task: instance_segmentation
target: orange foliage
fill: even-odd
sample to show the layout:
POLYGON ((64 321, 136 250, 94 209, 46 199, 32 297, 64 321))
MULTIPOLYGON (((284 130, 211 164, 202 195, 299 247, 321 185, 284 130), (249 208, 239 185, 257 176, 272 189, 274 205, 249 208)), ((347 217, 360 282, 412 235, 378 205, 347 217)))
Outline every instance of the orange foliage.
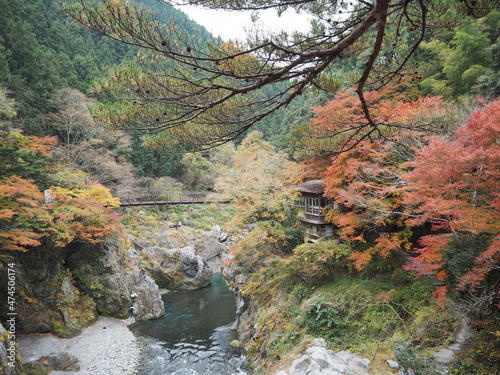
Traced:
POLYGON ((4 180, 0 187, 0 247, 5 250, 15 250, 26 251, 28 246, 36 246, 40 244, 39 235, 33 231, 29 229, 29 224, 34 218, 43 213, 43 211, 39 206, 43 196, 32 180, 26 180, 18 176, 10 176, 4 180))
MULTIPOLYGON (((370 101, 377 103, 376 114, 378 123, 390 124, 393 128, 391 134, 394 143, 388 140, 360 141, 355 147, 342 153, 334 158, 325 175, 325 194, 345 207, 349 212, 333 210, 327 214, 327 219, 337 226, 341 237, 352 242, 365 242, 365 235, 368 230, 373 231, 374 227, 382 227, 392 226, 400 231, 390 234, 381 234, 374 239, 375 245, 361 252, 357 252, 351 255, 357 269, 361 269, 370 262, 375 254, 386 257, 401 248, 409 249, 411 232, 407 230, 401 230, 405 225, 402 215, 404 208, 402 204, 404 197, 406 182, 400 177, 408 169, 408 161, 425 140, 422 136, 411 133, 405 129, 428 127, 432 124, 442 124, 447 112, 440 98, 423 98, 411 103, 387 98, 385 93, 371 92, 370 101)), ((366 120, 354 97, 344 94, 320 109, 316 109, 317 117, 310 123, 313 137, 322 138, 332 131, 337 131, 345 126, 346 134, 366 120)))
POLYGON ((32 181, 16 176, 9 176, 0 185, 0 225, 0 247, 5 250, 12 250, 27 251, 29 247, 40 246, 43 240, 56 246, 67 246, 71 241, 79 240, 97 242, 118 229, 117 224, 120 217, 111 209, 103 205, 111 200, 103 192, 104 187, 99 187, 96 194, 89 193, 80 195, 71 193, 63 194, 64 189, 53 189, 55 200, 51 203, 43 204, 44 195, 32 181))
POLYGON ((49 157, 52 153, 52 148, 58 143, 57 137, 50 137, 48 136, 41 138, 33 136, 27 136, 28 141, 22 148, 29 151, 36 153, 44 157, 49 157))
POLYGON ((444 105, 440 97, 427 97, 411 102, 397 91, 396 87, 365 93, 365 97, 370 104, 370 109, 373 121, 370 123, 365 116, 358 98, 351 89, 340 93, 334 100, 328 101, 323 107, 313 107, 315 117, 311 120, 307 129, 302 130, 299 143, 302 145, 310 172, 315 168, 321 168, 325 166, 324 162, 329 161, 328 156, 336 155, 341 151, 347 151, 354 148, 361 142, 366 141, 370 142, 378 140, 385 142, 397 139, 405 132, 409 130, 418 132, 439 129, 447 129, 452 122, 452 106, 444 105))
POLYGON ((105 205, 111 200, 114 201, 107 189, 97 184, 93 184, 90 189, 83 191, 72 191, 68 189, 63 189, 51 188, 55 200, 50 204, 46 205, 47 211, 46 219, 44 223, 40 228, 42 238, 47 239, 56 246, 65 246, 76 240, 81 240, 94 243, 102 241, 104 237, 118 230, 118 222, 121 217, 114 211, 105 205))
POLYGON ((448 292, 448 286, 445 285, 438 288, 433 292, 433 296, 437 301, 438 305, 436 306, 441 307, 446 305, 446 303, 448 292))
MULTIPOLYGON (((356 268, 360 269, 370 261, 375 254, 385 257, 395 250, 410 249, 411 227, 424 226, 431 229, 431 234, 420 238, 413 264, 406 267, 421 274, 433 272, 443 281, 448 275, 443 269, 445 253, 450 239, 456 234, 488 234, 495 239, 500 233, 500 123, 500 99, 475 112, 464 125, 455 131, 451 139, 440 136, 429 137, 413 130, 434 130, 446 134, 455 123, 452 106, 438 98, 422 98, 410 103, 397 96, 388 97, 388 92, 367 93, 368 102, 375 104, 372 113, 378 131, 367 134, 366 120, 352 93, 346 92, 322 107, 314 108, 316 115, 304 136, 304 145, 315 155, 310 165, 320 166, 314 158, 326 160, 331 163, 325 174, 325 194, 344 206, 345 210, 331 210, 326 218, 337 226, 341 237, 352 242, 364 242, 368 231, 375 245, 365 251, 352 254, 356 268), (345 151, 331 159, 326 156, 336 155, 339 146, 344 146, 345 151), (375 235, 377 230, 384 227, 392 232, 375 235), (352 142, 350 147, 345 148, 346 142, 352 142)), ((493 268, 498 268, 500 260, 500 241, 494 239, 488 248, 474 260, 474 266, 462 279, 459 286, 473 288, 479 285, 493 268)))
POLYGON ((498 268, 498 264, 500 260, 500 241, 497 236, 492 242, 488 249, 478 256, 474 261, 474 267, 462 277, 458 286, 461 288, 470 287, 468 288, 474 289, 477 287, 487 274, 493 270, 498 268))
POLYGON ((418 250, 419 255, 413 259, 413 263, 407 266, 406 269, 414 271, 421 275, 424 275, 431 272, 437 272, 443 267, 444 263, 443 256, 444 258, 444 252, 448 247, 448 242, 452 235, 448 233, 445 234, 433 235, 421 237, 418 242, 420 246, 418 250))
MULTIPOLYGON (((328 197, 343 205, 344 210, 332 210, 327 215, 327 219, 336 225, 339 229, 339 235, 344 239, 351 242, 365 242, 365 237, 367 230, 373 232, 374 227, 403 226, 400 215, 403 209, 401 203, 403 198, 404 184, 400 177, 406 168, 405 159, 394 144, 390 142, 361 142, 357 147, 340 155, 334 159, 325 177, 325 192, 328 197)), ((410 232, 402 231, 391 234, 384 233, 375 238, 375 245, 361 253, 356 252, 350 258, 355 261, 355 268, 361 269, 370 262, 374 254, 386 257, 399 248, 407 248, 410 232)), ((410 145, 399 146, 409 153, 410 145)))
MULTIPOLYGON (((498 198, 498 188, 500 184, 500 146, 497 141, 500 137, 500 100, 497 100, 472 115, 464 126, 455 131, 454 138, 450 140, 434 137, 429 144, 420 151, 411 165, 413 170, 402 177, 409 183, 404 203, 413 218, 407 221, 409 225, 431 224, 433 229, 442 233, 424 237, 420 242, 419 256, 412 268, 423 274, 432 270, 438 271, 443 265, 443 253, 447 248, 448 239, 455 233, 488 233, 497 238, 500 231, 500 220, 498 198)), ((464 276, 459 285, 463 287, 476 287, 500 260, 500 247, 497 240, 493 240, 491 246, 474 260, 474 268, 464 276)))

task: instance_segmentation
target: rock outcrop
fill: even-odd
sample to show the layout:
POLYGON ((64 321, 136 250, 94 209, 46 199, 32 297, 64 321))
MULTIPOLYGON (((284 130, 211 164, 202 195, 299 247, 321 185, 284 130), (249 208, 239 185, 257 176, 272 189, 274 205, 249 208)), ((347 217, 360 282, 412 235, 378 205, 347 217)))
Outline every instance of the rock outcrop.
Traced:
POLYGON ((208 285, 211 283, 212 271, 205 260, 199 255, 197 255, 195 249, 189 246, 178 249, 167 249, 156 246, 151 247, 146 247, 142 249, 142 253, 148 266, 148 270, 160 288, 171 289, 199 289, 208 285))
POLYGON ((8 351, 9 347, 11 341, 8 338, 8 331, 4 328, 2 324, 0 324, 0 375, 14 375, 16 369, 10 364, 13 364, 13 358, 12 354, 16 354, 8 351))
MULTIPOLYGON (((217 225, 210 231, 202 231, 187 227, 171 228, 167 224, 153 227, 142 223, 135 231, 137 238, 109 238, 104 242, 95 244, 79 242, 64 248, 51 248, 37 247, 28 252, 12 254, 10 262, 16 265, 16 286, 17 328, 19 333, 29 334, 50 332, 60 337, 72 337, 81 333, 82 329, 91 325, 101 316, 127 318, 132 306, 135 319, 139 320, 157 318, 165 313, 159 285, 167 289, 198 289, 210 284, 213 270, 221 271, 221 256, 224 252, 221 242, 225 236, 217 225), (141 264, 147 264, 146 273, 141 270, 141 264), (136 294, 136 299, 132 299, 130 294, 136 294)), ((0 319, 7 321, 6 309, 0 309, 0 319)), ((0 269, 0 280, 8 276, 0 269)))
POLYGON ((221 245, 227 236, 222 232, 219 226, 215 225, 210 231, 205 231, 192 228, 188 226, 182 226, 176 229, 172 229, 165 223, 160 223, 158 227, 148 228, 144 226, 141 227, 141 236, 134 239, 134 243, 139 250, 149 247, 155 246, 165 249, 181 249, 185 247, 191 247, 195 249, 197 255, 201 256, 207 263, 210 268, 214 272, 221 272, 222 268, 221 259, 224 255, 226 249, 221 245))
POLYGON ((123 318, 128 317, 129 309, 133 304, 135 318, 139 320, 158 318, 164 314, 164 306, 158 286, 152 278, 141 272, 140 267, 141 261, 140 256, 130 244, 121 248, 114 241, 92 246, 82 244, 75 248, 68 257, 66 263, 70 268, 75 276, 78 286, 95 301, 97 311, 99 315, 123 318), (130 296, 133 292, 138 295, 134 302, 130 296))
POLYGON ((60 353, 52 353, 51 355, 40 357, 38 360, 23 364, 22 367, 25 373, 48 373, 52 371, 57 371, 76 372, 80 371, 80 365, 78 359, 74 356, 66 352, 62 352, 60 353))
MULTIPOLYGON (((36 248, 29 252, 16 254, 12 261, 15 265, 16 275, 16 305, 17 309, 16 324, 17 333, 28 333, 51 332, 62 337, 70 337, 79 334, 83 328, 95 322, 98 316, 95 303, 90 296, 82 292, 77 286, 74 278, 64 261, 70 249, 55 249, 36 248)), ((2 316, 5 321, 8 317, 2 316)))
POLYGON ((322 339, 315 339, 312 345, 307 349, 305 354, 300 358, 294 361, 291 367, 286 371, 280 371, 275 375, 369 375, 368 371, 371 361, 345 351, 336 353, 326 349, 326 342, 322 339))
POLYGON ((221 263, 227 251, 221 244, 227 237, 221 230, 219 226, 215 226, 209 231, 198 230, 187 226, 182 226, 178 228, 171 228, 165 223, 160 222, 159 226, 150 228, 141 225, 141 236, 133 239, 135 249, 139 252, 148 272, 160 287, 166 289, 197 289, 210 285, 213 272, 221 272, 223 268, 221 263))
MULTIPOLYGON (((130 291, 135 291, 138 296, 135 305, 135 319, 144 319, 157 318, 164 314, 164 306, 158 286, 152 278, 139 272, 140 257, 129 242, 122 239, 110 239, 106 242, 96 244, 86 243, 76 243, 66 248, 50 249, 39 247, 25 253, 15 253, 10 261, 15 264, 16 276, 16 289, 17 327, 18 333, 41 333, 50 332, 60 337, 70 337, 78 335, 82 330, 95 322, 99 315, 127 318, 131 304, 130 291)), ((0 317, 6 322, 5 309, 0 317)))

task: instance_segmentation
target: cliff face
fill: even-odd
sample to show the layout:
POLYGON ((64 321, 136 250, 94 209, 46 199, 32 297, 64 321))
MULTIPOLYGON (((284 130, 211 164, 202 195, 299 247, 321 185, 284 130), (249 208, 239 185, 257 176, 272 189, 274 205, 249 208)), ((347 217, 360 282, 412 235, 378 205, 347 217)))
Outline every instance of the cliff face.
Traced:
MULTIPOLYGON (((139 256, 130 244, 121 239, 111 239, 106 242, 97 244, 75 244, 63 249, 47 249, 40 247, 28 252, 10 254, 11 262, 15 264, 16 278, 17 330, 21 333, 51 332, 61 337, 70 337, 79 334, 83 328, 95 322, 99 315, 126 318, 132 302, 130 298, 131 291, 135 291, 138 296, 135 305, 135 315, 137 319, 157 318, 164 314, 164 307, 157 284, 150 277, 141 274, 139 269, 140 261, 139 256)), ((6 320, 7 316, 1 316, 2 320, 6 320)))
POLYGON ((66 263, 71 270, 80 289, 90 296, 96 304, 96 309, 99 315, 126 318, 130 307, 133 305, 135 318, 139 320, 157 318, 164 314, 164 306, 158 286, 153 279, 146 274, 141 273, 140 267, 141 261, 139 254, 127 241, 123 241, 120 247, 116 242, 103 243, 96 246, 90 246, 86 244, 76 244, 67 258, 66 263), (136 300, 132 302, 131 293, 137 294, 136 300))
MULTIPOLYGON (((14 254, 12 261, 15 265, 16 275, 16 301, 17 313, 16 320, 18 333, 27 333, 50 332, 63 337, 68 337, 78 334, 82 328, 92 324, 97 318, 97 312, 94 301, 77 287, 71 271, 65 264, 65 259, 68 253, 68 249, 48 249, 40 247, 27 252, 14 254)), ((1 316, 4 321, 7 317, 1 316)))
MULTIPOLYGON (((65 248, 48 248, 39 247, 25 253, 12 253, 6 254, 15 265, 16 279, 17 328, 20 333, 34 333, 51 332, 61 337, 71 337, 79 334, 83 328, 93 324, 100 315, 121 318, 128 317, 130 307, 134 306, 134 317, 139 320, 157 318, 164 314, 164 307, 159 288, 176 289, 197 289, 210 284, 213 270, 217 273, 221 268, 221 258, 224 252, 219 241, 221 235, 220 228, 216 227, 210 232, 196 230, 188 227, 172 229, 162 225, 151 227, 142 226, 136 237, 109 238, 99 244, 83 243, 74 243, 65 248), (146 266, 146 272, 141 272, 141 265, 146 266), (132 300, 131 293, 138 295, 132 300)), ((0 320, 7 321, 6 309, 0 309, 0 320)), ((0 269, 0 279, 7 279, 6 269, 0 269)), ((6 296, 6 291, 0 290, 0 297, 6 296)))

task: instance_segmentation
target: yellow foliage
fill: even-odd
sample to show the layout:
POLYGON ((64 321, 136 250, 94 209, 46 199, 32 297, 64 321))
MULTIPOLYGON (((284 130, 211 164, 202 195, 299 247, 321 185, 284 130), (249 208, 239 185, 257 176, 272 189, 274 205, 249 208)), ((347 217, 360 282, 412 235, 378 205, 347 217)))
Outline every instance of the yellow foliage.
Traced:
POLYGON ((227 43, 224 43, 222 47, 224 51, 229 57, 225 58, 220 62, 219 66, 222 70, 231 72, 238 75, 250 74, 259 63, 258 59, 253 56, 249 54, 243 54, 239 55, 242 49, 240 47, 236 42, 232 41, 227 43))
POLYGON ((57 186, 52 186, 51 185, 50 190, 55 197, 73 197, 73 198, 77 197, 76 192, 70 189, 65 188, 57 186))
POLYGON ((90 197, 97 203, 101 203, 106 206, 111 207, 120 207, 120 200, 117 198, 112 196, 110 190, 99 184, 94 184, 96 185, 92 185, 92 189, 88 190, 82 190, 79 194, 81 196, 90 197))
POLYGON ((113 197, 109 189, 97 183, 93 183, 86 189, 72 189, 64 188, 57 186, 51 186, 50 189, 52 193, 56 198, 58 197, 62 198, 66 197, 79 198, 89 198, 95 203, 100 204, 104 206, 111 207, 120 207, 120 199, 113 197))

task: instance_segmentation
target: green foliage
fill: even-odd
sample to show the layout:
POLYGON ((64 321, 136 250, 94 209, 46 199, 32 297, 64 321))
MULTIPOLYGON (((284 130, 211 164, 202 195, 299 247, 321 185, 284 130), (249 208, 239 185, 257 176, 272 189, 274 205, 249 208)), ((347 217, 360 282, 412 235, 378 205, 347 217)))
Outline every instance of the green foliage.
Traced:
POLYGON ((450 372, 451 375, 487 375, 500 373, 500 325, 498 321, 487 321, 479 319, 474 326, 474 336, 470 341, 466 349, 455 363, 450 372))
POLYGON ((0 125, 1 125, 0 129, 2 130, 6 130, 7 129, 3 129, 3 125, 7 122, 4 120, 10 120, 16 116, 15 103, 16 102, 12 99, 8 98, 6 94, 2 92, 1 88, 0 91, 0 125))
POLYGON ((446 342, 443 338, 451 338, 457 326, 457 317, 453 312, 449 306, 442 306, 438 307, 434 305, 424 306, 412 312, 414 313, 412 323, 409 328, 411 333, 413 343, 417 344, 421 347, 427 348, 434 347, 438 347, 446 342))
POLYGON ((199 205, 193 206, 191 211, 187 206, 186 209, 185 216, 190 226, 196 229, 205 230, 207 231, 212 229, 215 224, 222 225, 230 221, 236 213, 236 208, 232 206, 225 204, 220 205, 216 204, 211 204, 209 205, 199 205))
POLYGON ((483 18, 476 20, 468 20, 462 25, 449 33, 440 33, 421 45, 424 50, 423 57, 428 57, 421 62, 426 65, 430 62, 433 66, 428 66, 428 73, 421 82, 421 89, 423 94, 442 95, 450 99, 464 94, 479 93, 485 96, 497 97, 499 93, 498 83, 495 79, 499 73, 496 44, 498 36, 498 16, 499 12, 493 11, 483 18), (432 56, 425 54, 432 50, 432 56))
POLYGON ((313 292, 313 290, 309 285, 302 283, 300 283, 294 287, 290 293, 291 298, 295 298, 298 303, 310 296, 313 292))
POLYGON ((336 342, 343 331, 351 328, 346 318, 341 316, 339 311, 332 303, 319 299, 314 299, 306 312, 306 319, 305 326, 312 334, 327 338, 332 341, 336 342))
POLYGON ((88 175, 84 172, 80 170, 75 170, 67 168, 58 170, 55 174, 50 175, 50 180, 52 185, 57 186, 64 188, 71 189, 79 189, 84 187, 88 180, 88 175))
POLYGON ((294 284, 298 281, 311 285, 316 285, 327 278, 333 278, 348 270, 348 258, 351 253, 350 247, 346 243, 341 243, 337 240, 325 240, 314 243, 305 243, 298 246, 294 249, 292 255, 283 259, 276 265, 282 278, 282 283, 287 284, 291 283, 294 284))
POLYGON ((404 368, 407 372, 411 371, 416 375, 439 375, 440 373, 435 368, 435 363, 431 358, 423 356, 412 346, 404 343, 397 346, 395 352, 395 356, 397 361, 403 369, 404 368))
POLYGON ((446 269, 449 274, 450 280, 455 286, 461 277, 471 270, 474 264, 474 260, 478 255, 486 250, 490 241, 491 236, 486 234, 480 234, 476 235, 470 234, 458 234, 449 241, 449 248, 445 253, 444 257, 445 259, 446 269))
POLYGON ((41 363, 33 362, 29 362, 31 363, 26 363, 21 365, 22 369, 22 373, 25 375, 45 375, 49 374, 49 371, 46 366, 45 366, 41 363))
MULTIPOLYGON (((85 91, 90 88, 91 81, 104 71, 106 65, 119 63, 131 48, 108 40, 97 34, 89 34, 80 26, 69 21, 59 8, 58 2, 53 0, 45 1, 38 0, 34 1, 18 0, 9 1, 1 0, 0 5, 2 12, 0 19, 0 63, 1 69, 9 73, 0 75, 6 80, 0 83, 15 91, 20 108, 21 121, 29 120, 25 116, 33 117, 49 109, 47 102, 54 90, 67 86, 85 91)), ((37 132, 44 131, 36 124, 37 132)))
MULTIPOLYGON (((265 349, 270 358, 280 357, 288 351, 300 354, 305 339, 313 337, 323 337, 336 350, 348 349, 369 358, 373 357, 379 365, 386 369, 385 358, 393 356, 395 348, 402 340, 413 343, 399 349, 401 358, 409 368, 425 371, 430 371, 430 367, 425 367, 428 360, 424 355, 427 350, 449 343, 457 323, 457 318, 450 309, 443 307, 438 308, 435 303, 430 300, 433 290, 432 286, 404 271, 367 276, 340 274, 334 279, 322 279, 313 285, 309 282, 300 281, 285 283, 275 282, 282 276, 279 259, 275 259, 251 278, 248 286, 254 290, 253 298, 258 298, 260 307, 257 327, 259 340, 252 342, 252 353, 261 353, 265 349)), ((434 374, 431 372, 420 372, 422 374, 434 374)))
POLYGON ((151 177, 170 176, 178 176, 182 173, 181 163, 182 155, 180 154, 171 153, 167 150, 158 149, 150 147, 144 146, 144 138, 135 134, 132 138, 132 150, 127 157, 130 162, 137 168, 137 172, 139 176, 151 177))
POLYGON ((214 187, 214 181, 219 177, 228 173, 234 167, 235 147, 230 143, 207 152, 202 153, 198 152, 184 154, 181 160, 182 172, 178 178, 186 187, 190 191, 213 191, 214 187))

